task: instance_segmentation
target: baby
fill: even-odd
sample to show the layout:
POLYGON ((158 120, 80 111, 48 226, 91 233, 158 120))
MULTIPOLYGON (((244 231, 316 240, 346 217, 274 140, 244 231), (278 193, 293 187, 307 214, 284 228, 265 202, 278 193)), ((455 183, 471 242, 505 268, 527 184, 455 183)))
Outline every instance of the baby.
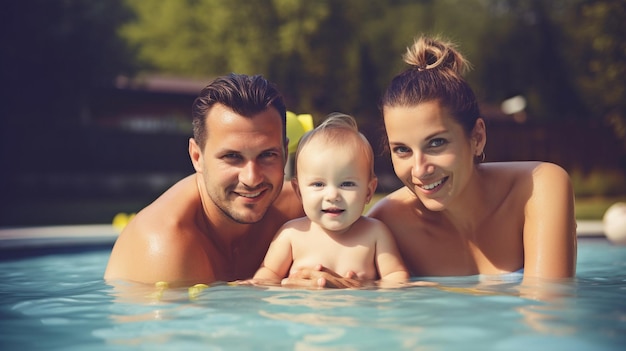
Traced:
POLYGON ((296 151, 294 176, 291 183, 303 205, 306 217, 291 220, 282 226, 273 240, 261 266, 254 276, 253 281, 277 282, 301 268, 310 268, 320 265, 335 272, 363 280, 387 282, 405 282, 409 276, 390 231, 382 222, 362 215, 365 206, 375 193, 377 179, 374 173, 372 148, 367 140, 359 131, 354 117, 342 114, 332 114, 320 125, 303 136, 296 151))

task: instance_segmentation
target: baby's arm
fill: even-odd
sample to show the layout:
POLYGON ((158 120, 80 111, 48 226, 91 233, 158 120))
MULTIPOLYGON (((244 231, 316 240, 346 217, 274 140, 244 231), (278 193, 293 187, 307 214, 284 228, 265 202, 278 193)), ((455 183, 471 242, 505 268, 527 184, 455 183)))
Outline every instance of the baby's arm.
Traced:
POLYGON ((387 226, 378 220, 375 220, 373 227, 377 234, 376 247, 376 254, 375 258, 381 280, 385 282, 404 282, 408 280, 410 276, 402 259, 393 236, 387 226))
POLYGON ((288 235, 289 229, 285 224, 279 231, 271 243, 261 266, 254 275, 253 280, 264 281, 270 281, 280 283, 281 280, 286 277, 293 260, 291 242, 288 235))

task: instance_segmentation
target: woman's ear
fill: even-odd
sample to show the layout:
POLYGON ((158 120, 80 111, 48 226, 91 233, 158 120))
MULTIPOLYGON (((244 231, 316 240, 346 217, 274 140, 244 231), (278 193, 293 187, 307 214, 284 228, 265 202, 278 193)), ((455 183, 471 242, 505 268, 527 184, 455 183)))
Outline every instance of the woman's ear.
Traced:
POLYGON ((201 150, 199 146, 196 142, 194 138, 190 138, 189 141, 189 154, 194 168, 196 172, 201 173, 202 173, 203 169, 203 158, 201 150))
POLYGON ((474 155, 479 156, 483 153, 486 143, 486 128, 484 120, 482 118, 478 118, 475 123, 475 125, 472 131, 472 136, 471 138, 472 146, 474 149, 474 155))

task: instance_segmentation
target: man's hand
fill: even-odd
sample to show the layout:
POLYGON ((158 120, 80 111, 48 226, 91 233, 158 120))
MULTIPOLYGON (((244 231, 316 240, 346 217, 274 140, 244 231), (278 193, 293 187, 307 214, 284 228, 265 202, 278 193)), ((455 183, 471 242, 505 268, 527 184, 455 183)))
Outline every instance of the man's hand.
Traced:
POLYGON ((321 288, 357 288, 362 287, 362 283, 358 280, 354 279, 355 273, 353 272, 347 272, 345 278, 335 272, 321 265, 317 265, 313 268, 303 268, 292 274, 289 277, 282 280, 281 285, 285 287, 298 287, 321 288))

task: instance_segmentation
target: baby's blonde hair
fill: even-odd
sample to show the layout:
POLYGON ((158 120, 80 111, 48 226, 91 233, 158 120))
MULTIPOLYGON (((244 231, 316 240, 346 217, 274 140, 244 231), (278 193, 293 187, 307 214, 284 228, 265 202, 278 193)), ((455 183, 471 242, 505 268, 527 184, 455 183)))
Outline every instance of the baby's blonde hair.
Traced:
MULTIPOLYGON (((320 125, 305 134, 300 140, 295 156, 294 171, 294 175, 297 176, 297 167, 301 151, 313 140, 317 138, 323 138, 327 145, 334 147, 342 145, 352 144, 360 150, 365 157, 370 169, 370 178, 375 178, 374 165, 374 157, 371 145, 365 136, 359 132, 357 123, 353 116, 341 113, 330 113, 327 117, 320 125)), ((336 151, 341 153, 341 148, 336 151)))

